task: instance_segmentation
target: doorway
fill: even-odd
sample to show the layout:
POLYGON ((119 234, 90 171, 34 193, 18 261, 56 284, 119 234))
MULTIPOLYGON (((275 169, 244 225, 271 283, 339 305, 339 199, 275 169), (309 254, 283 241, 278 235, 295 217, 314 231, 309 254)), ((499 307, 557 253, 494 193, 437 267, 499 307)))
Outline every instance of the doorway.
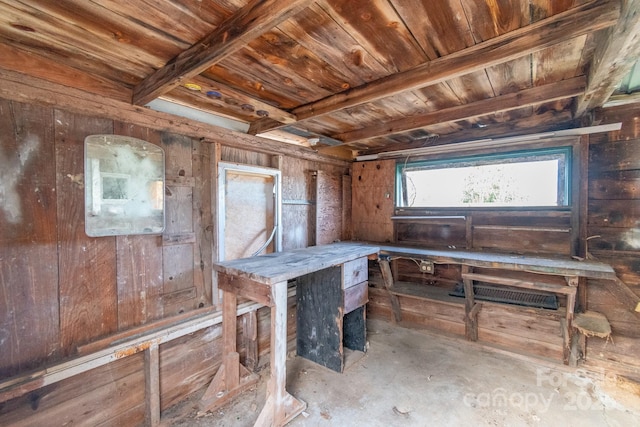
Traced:
POLYGON ((221 162, 218 165, 218 216, 217 220, 218 252, 218 261, 229 260, 254 256, 264 253, 277 252, 281 251, 282 238, 281 215, 281 173, 277 169, 221 162))

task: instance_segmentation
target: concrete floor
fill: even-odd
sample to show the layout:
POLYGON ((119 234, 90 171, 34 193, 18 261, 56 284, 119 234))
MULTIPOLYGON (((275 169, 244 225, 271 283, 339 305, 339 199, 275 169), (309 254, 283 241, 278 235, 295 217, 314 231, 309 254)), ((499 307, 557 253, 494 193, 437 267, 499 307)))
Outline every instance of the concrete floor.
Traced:
MULTIPOLYGON (((369 351, 339 374, 296 356, 288 361, 288 391, 308 404, 306 411, 289 423, 290 427, 339 426, 455 426, 462 425, 485 426, 640 426, 640 392, 638 387, 619 387, 619 381, 614 375, 570 369, 551 363, 534 364, 530 361, 487 349, 480 346, 426 332, 397 327, 382 321, 368 321, 369 351)), ((214 413, 199 415, 193 410, 196 399, 163 414, 163 424, 170 426, 249 426, 253 424, 264 402, 268 369, 261 372, 262 379, 257 387, 214 413)))

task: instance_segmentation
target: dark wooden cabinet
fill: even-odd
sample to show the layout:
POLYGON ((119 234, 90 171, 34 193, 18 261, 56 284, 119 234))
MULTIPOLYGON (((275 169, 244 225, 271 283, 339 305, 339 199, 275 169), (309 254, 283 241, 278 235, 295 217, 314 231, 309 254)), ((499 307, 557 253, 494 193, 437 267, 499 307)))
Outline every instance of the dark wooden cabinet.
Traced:
POLYGON ((331 267, 299 277, 297 281, 297 354, 337 372, 342 372, 344 368, 344 348, 365 352, 366 346, 366 313, 365 306, 368 300, 367 258, 363 257, 345 263, 340 266, 331 267))

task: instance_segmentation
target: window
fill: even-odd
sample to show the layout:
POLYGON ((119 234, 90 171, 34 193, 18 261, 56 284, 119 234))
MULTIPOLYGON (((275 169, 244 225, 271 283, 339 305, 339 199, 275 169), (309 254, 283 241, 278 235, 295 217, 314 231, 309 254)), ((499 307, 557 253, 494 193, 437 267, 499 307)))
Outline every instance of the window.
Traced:
POLYGON ((423 161, 398 164, 396 173, 397 197, 396 206, 401 207, 542 207, 565 206, 569 204, 569 182, 570 148, 552 150, 532 151, 432 161, 423 161))

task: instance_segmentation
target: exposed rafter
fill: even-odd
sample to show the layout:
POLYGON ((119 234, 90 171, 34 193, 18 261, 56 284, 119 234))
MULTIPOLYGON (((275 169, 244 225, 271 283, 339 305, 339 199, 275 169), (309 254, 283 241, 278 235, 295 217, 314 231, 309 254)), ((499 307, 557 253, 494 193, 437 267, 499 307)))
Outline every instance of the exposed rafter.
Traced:
POLYGON ((572 97, 583 93, 586 86, 586 80, 583 76, 565 80, 480 101, 435 111, 422 115, 408 117, 345 133, 334 135, 333 137, 342 141, 346 144, 361 141, 366 139, 380 137, 426 127, 432 125, 471 119, 492 113, 504 112, 537 104, 572 97))
POLYGON ((588 86, 584 95, 578 100, 575 115, 580 116, 589 111, 604 104, 614 91, 616 86, 631 69, 638 58, 636 53, 640 51, 640 0, 624 0, 619 21, 616 25, 598 36, 596 51, 593 56, 594 62, 590 68, 588 76, 588 86))
POLYGON ((464 141, 491 138, 495 138, 553 131, 567 129, 581 126, 580 122, 576 120, 572 120, 570 112, 565 112, 559 113, 550 110, 546 112, 535 116, 529 120, 522 120, 496 124, 487 127, 482 129, 472 128, 459 131, 452 134, 428 138, 430 139, 398 143, 381 147, 372 148, 359 151, 358 155, 368 155, 377 154, 391 150, 404 150, 425 147, 423 146, 453 144, 464 141))
MULTIPOLYGON (((436 84, 513 60, 549 47, 561 42, 613 26, 620 16, 620 5, 618 1, 608 1, 598 0, 587 3, 521 28, 507 33, 446 56, 441 57, 413 68, 407 71, 394 74, 364 85, 345 91, 297 108, 292 111, 297 117, 299 121, 313 118, 404 92, 436 84)), ((282 126, 272 121, 252 125, 251 132, 259 133, 282 126)))
POLYGON ((142 81, 134 88, 132 101, 133 105, 143 105, 169 91, 179 84, 182 79, 194 76, 201 73, 214 64, 240 49, 248 43, 292 16, 310 4, 315 0, 252 0, 206 37, 177 56, 166 65, 142 81))

